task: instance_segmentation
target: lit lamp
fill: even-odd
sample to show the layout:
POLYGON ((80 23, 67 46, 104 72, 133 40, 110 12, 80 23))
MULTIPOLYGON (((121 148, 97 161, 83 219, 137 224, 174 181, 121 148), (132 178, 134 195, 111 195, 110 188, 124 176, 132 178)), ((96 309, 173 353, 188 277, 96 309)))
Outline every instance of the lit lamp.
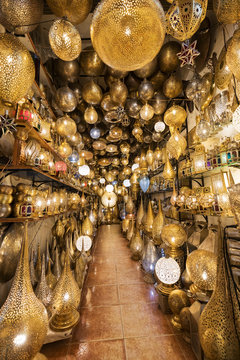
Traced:
POLYGON ((198 294, 203 300, 206 296, 206 292, 214 290, 215 286, 217 271, 217 256, 213 253, 209 251, 205 250, 195 250, 187 256, 186 267, 187 271, 193 283, 190 287, 190 291, 195 294, 198 294))
POLYGON ((117 195, 113 192, 109 192, 105 191, 101 198, 101 201, 104 207, 105 206, 106 208, 110 208, 114 207, 117 201, 117 195))
POLYGON ((175 288, 174 284, 175 284, 179 281, 181 273, 181 270, 178 263, 173 258, 169 257, 170 258, 162 257, 157 262, 155 266, 155 275, 158 280, 159 283, 156 288, 158 292, 159 292, 164 295, 168 296, 174 289, 175 288))
POLYGON ((211 177, 213 190, 217 195, 217 197, 218 203, 223 212, 224 217, 225 216, 233 216, 229 197, 227 189, 228 184, 228 180, 226 172, 225 175, 221 170, 220 174, 214 175, 215 176, 211 177))
POLYGON ((179 248, 185 243, 187 239, 187 235, 184 229, 181 225, 177 224, 168 224, 163 227, 161 235, 163 242, 168 246, 167 253, 169 256, 174 258, 176 257, 183 256, 183 252, 184 251, 179 248))
POLYGON ((196 146, 194 155, 193 156, 193 168, 194 174, 202 173, 202 172, 206 171, 206 156, 205 149, 203 145, 200 145, 196 146))
POLYGON ((142 266, 146 273, 146 274, 144 277, 144 281, 148 283, 154 283, 155 281, 153 274, 154 274, 155 265, 158 260, 159 256, 158 255, 157 250, 152 240, 150 239, 145 246, 142 258, 142 266))
POLYGON ((187 239, 187 235, 184 229, 181 225, 177 224, 168 224, 163 227, 161 235, 162 240, 167 246, 166 252, 165 252, 167 257, 168 256, 174 259, 178 264, 182 273, 184 270, 184 253, 182 249, 179 248, 185 243, 187 239))
POLYGON ((80 165, 78 170, 80 175, 84 176, 88 176, 90 173, 90 169, 88 165, 82 165, 81 167, 80 165))

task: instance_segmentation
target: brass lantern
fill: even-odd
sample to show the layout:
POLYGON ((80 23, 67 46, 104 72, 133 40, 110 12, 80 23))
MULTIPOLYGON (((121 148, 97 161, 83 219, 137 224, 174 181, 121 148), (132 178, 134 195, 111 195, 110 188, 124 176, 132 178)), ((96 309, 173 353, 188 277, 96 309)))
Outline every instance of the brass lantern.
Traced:
POLYGON ((204 19, 206 15, 208 1, 204 0, 174 0, 166 15, 167 27, 167 33, 171 35, 175 38, 180 41, 184 41, 192 37, 198 29, 201 23, 204 19))
POLYGON ((49 7, 52 11, 57 17, 65 17, 71 22, 74 24, 79 24, 83 22, 87 17, 91 10, 92 6, 92 0, 70 0, 72 1, 66 0, 47 0, 47 3, 49 7))
POLYGON ((5 302, 0 311, 0 332, 1 336, 0 347, 0 354, 2 359, 15 360, 23 360, 32 359, 37 354, 44 342, 48 326, 48 319, 46 310, 42 303, 38 300, 33 291, 30 278, 28 250, 27 223, 25 224, 25 238, 23 241, 19 262, 11 288, 6 301, 5 302))
POLYGON ((77 58, 80 54, 82 46, 81 42, 81 38, 79 33, 77 29, 68 21, 63 19, 56 19, 53 23, 49 31, 49 41, 52 49, 56 56, 65 61, 71 61, 77 58))
POLYGON ((97 52, 104 63, 115 69, 123 71, 132 71, 140 68, 152 61, 159 51, 163 43, 165 35, 165 16, 164 11, 160 2, 155 0, 138 0, 133 2, 130 0, 119 1, 111 0, 101 1, 94 13, 90 30, 92 43, 94 48, 97 52))
POLYGON ((26 94, 29 90, 33 83, 35 76, 35 68, 34 63, 31 56, 29 52, 21 42, 14 36, 10 34, 0 34, 0 99, 7 103, 15 103, 22 99, 26 94))
POLYGON ((65 117, 58 118, 55 125, 55 129, 58 134, 63 137, 71 136, 76 134, 77 129, 75 121, 71 119, 68 115, 63 116, 65 117))
POLYGON ((86 75, 91 76, 99 76, 103 74, 105 69, 105 65, 100 58, 96 52, 92 47, 86 47, 81 53, 80 58, 80 62, 81 68, 86 75))
POLYGON ((0 3, 0 22, 9 32, 13 32, 17 34, 25 34, 30 32, 34 30, 38 25, 41 19, 43 12, 43 8, 44 4, 43 0, 13 0, 9 1, 1 0, 0 3))

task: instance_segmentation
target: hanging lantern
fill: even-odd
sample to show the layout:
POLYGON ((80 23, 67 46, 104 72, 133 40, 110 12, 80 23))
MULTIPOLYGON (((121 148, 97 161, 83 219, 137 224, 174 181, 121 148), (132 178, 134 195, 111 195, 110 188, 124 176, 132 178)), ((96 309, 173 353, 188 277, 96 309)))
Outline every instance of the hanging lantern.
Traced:
POLYGON ((134 213, 135 211, 135 205, 133 201, 131 196, 128 196, 128 198, 125 209, 126 209, 127 214, 131 214, 130 215, 134 213))
POLYGON ((74 135, 76 134, 77 129, 75 121, 71 119, 68 115, 63 116, 65 117, 58 118, 55 124, 55 129, 58 134, 63 137, 74 135))
POLYGON ((93 225, 88 216, 87 215, 82 224, 82 235, 91 237, 93 234, 93 225))
POLYGON ((126 101, 128 95, 128 91, 127 87, 122 81, 118 80, 111 85, 109 92, 111 99, 113 102, 119 105, 124 105, 126 101))
POLYGON ((146 104, 142 107, 140 111, 140 115, 141 119, 144 119, 142 120, 148 121, 152 119, 154 115, 154 110, 152 106, 147 103, 148 104, 146 104))
POLYGON ((93 46, 105 64, 115 69, 123 71, 132 71, 140 68, 152 61, 159 51, 163 43, 165 35, 165 16, 164 11, 160 2, 153 0, 146 0, 148 1, 139 0, 135 3, 129 0, 125 0, 117 3, 113 0, 102 1, 96 9, 93 16, 91 27, 91 38, 93 46))
POLYGON ((101 198, 101 201, 104 207, 105 206, 107 208, 111 208, 115 206, 117 202, 117 196, 114 192, 108 193, 109 192, 104 192, 104 193, 101 198))
POLYGON ((168 156, 167 155, 165 166, 164 164, 164 169, 162 175, 165 180, 169 181, 174 179, 176 174, 175 173, 175 172, 171 164, 168 156))
POLYGON ((91 45, 83 50, 80 55, 80 62, 81 68, 86 75, 91 76, 99 76, 103 74, 105 69, 105 65, 91 45))
POLYGON ((74 24, 80 24, 86 19, 92 8, 92 0, 71 0, 70 2, 67 0, 47 0, 47 3, 49 7, 56 16, 61 18, 65 17, 71 22, 74 24))
POLYGON ((92 139, 99 139, 99 138, 101 135, 101 130, 99 128, 95 127, 93 127, 90 131, 90 135, 92 139))
POLYGON ((165 43, 161 49, 159 55, 158 61, 160 70, 164 73, 171 73, 175 71, 176 71, 180 64, 180 61, 177 55, 181 50, 181 46, 178 42, 174 41, 170 41, 166 43, 165 43))
POLYGON ((165 123, 163 121, 159 121, 157 122, 156 122, 154 126, 154 130, 158 133, 160 133, 164 131, 166 126, 165 127, 165 123))
POLYGON ((202 117, 199 123, 197 124, 196 129, 196 134, 199 138, 202 142, 203 141, 207 140, 210 135, 210 130, 211 128, 209 122, 207 121, 202 117))
MULTIPOLYGON (((79 80, 78 79, 80 72, 80 68, 79 64, 77 60, 69 61, 64 61, 60 59, 57 59, 54 63, 54 68, 57 74, 62 80, 68 82, 75 83, 79 80)), ((77 87, 76 86, 75 91, 77 88, 79 92, 79 88, 77 87)), ((79 94, 78 94, 79 96, 81 95, 79 94)))
POLYGON ((59 108, 64 112, 70 112, 74 111, 77 105, 77 99, 74 93, 68 86, 65 86, 60 88, 56 91, 55 98, 56 102, 59 108))
POLYGON ((58 151, 60 155, 64 158, 65 158, 69 157, 72 153, 72 149, 70 145, 65 141, 64 142, 63 141, 59 147, 58 146, 58 151))
POLYGON ((82 96, 84 100, 85 101, 89 104, 92 105, 96 105, 100 104, 101 101, 103 96, 102 91, 100 86, 96 84, 97 83, 92 80, 90 80, 83 85, 82 92, 82 96))
POLYGON ((94 107, 92 106, 88 106, 86 110, 85 111, 84 116, 84 120, 89 124, 95 124, 98 120, 98 114, 94 107))
POLYGON ((173 105, 165 112, 164 117, 164 123, 170 127, 174 127, 179 128, 185 121, 187 117, 187 115, 186 110, 182 107, 177 105, 173 105))
POLYGON ((238 0, 214 0, 213 3, 213 9, 219 22, 225 24, 233 24, 237 22, 240 18, 240 1, 238 0))
POLYGON ((141 188, 144 193, 147 192, 148 189, 150 185, 150 180, 146 175, 142 177, 141 177, 139 181, 139 184, 141 188))
POLYGON ((84 176, 88 176, 90 173, 90 169, 88 165, 83 165, 81 166, 80 166, 78 170, 80 175, 84 176))
POLYGON ((144 79, 140 85, 138 89, 138 95, 140 99, 144 102, 148 101, 152 98, 154 94, 154 90, 153 86, 151 82, 145 79, 144 79))
POLYGON ((139 78, 144 79, 148 78, 154 74, 156 72, 157 68, 157 57, 155 57, 152 61, 148 63, 141 68, 133 72, 139 78))
POLYGON ((185 149, 186 151, 187 144, 186 139, 181 135, 177 129, 176 128, 173 132, 166 145, 166 149, 171 157, 176 159, 177 161, 182 154, 183 156, 185 149))
POLYGON ((175 98, 179 96, 182 92, 183 88, 183 84, 181 79, 177 74, 173 73, 174 74, 171 74, 169 78, 166 80, 165 81, 163 85, 163 94, 168 98, 175 98))
POLYGON ((167 33, 171 35, 175 38, 180 41, 184 41, 192 37, 198 29, 201 23, 204 19, 206 15, 208 1, 204 0, 174 0, 168 11, 166 15, 167 29, 167 33))
POLYGON ((43 0, 12 0, 8 1, 0 0, 0 22, 9 32, 13 32, 16 34, 25 34, 30 32, 34 30, 38 25, 41 19, 43 12, 43 6, 44 8, 43 0))
POLYGON ((68 158, 68 160, 72 163, 77 163, 79 159, 79 155, 77 151, 75 150, 74 149, 72 153, 68 158))
POLYGON ((35 75, 35 68, 34 63, 30 54, 26 48, 21 43, 16 37, 10 34, 0 34, 0 99, 7 103, 15 103, 22 99, 27 93, 32 85, 34 81, 35 75))
POLYGON ((80 35, 78 31, 69 21, 62 19, 56 19, 53 23, 49 31, 49 41, 52 49, 56 56, 65 61, 71 61, 76 59, 80 54, 82 45, 81 44, 81 39, 80 35))

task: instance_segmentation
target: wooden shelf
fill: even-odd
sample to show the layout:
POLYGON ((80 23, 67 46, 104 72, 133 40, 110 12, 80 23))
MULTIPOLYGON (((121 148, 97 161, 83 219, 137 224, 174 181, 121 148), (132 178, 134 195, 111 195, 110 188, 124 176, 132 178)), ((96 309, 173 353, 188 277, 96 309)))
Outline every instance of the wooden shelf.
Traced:
POLYGON ((43 220, 57 216, 67 214, 67 213, 77 211, 75 210, 70 210, 57 214, 49 215, 45 215, 41 217, 16 217, 0 218, 0 223, 19 223, 28 221, 30 222, 34 222, 38 221, 43 220))
MULTIPOLYGON (((16 125, 19 126, 24 127, 27 129, 28 133, 28 135, 38 141, 41 146, 46 150, 52 153, 56 159, 62 161, 66 163, 66 159, 65 159, 58 153, 56 151, 47 141, 43 139, 43 138, 40 134, 29 122, 21 120, 16 119, 16 125)), ((68 166, 72 171, 72 166, 71 168, 68 164, 68 166)))
POLYGON ((68 183, 40 170, 40 169, 26 165, 10 165, 6 167, 5 165, 0 165, 0 170, 4 171, 5 172, 16 172, 19 177, 26 179, 32 179, 34 183, 40 183, 38 182, 47 183, 54 183, 55 185, 67 187, 73 190, 80 191, 78 192, 83 192, 90 195, 91 193, 85 189, 79 187, 68 183))

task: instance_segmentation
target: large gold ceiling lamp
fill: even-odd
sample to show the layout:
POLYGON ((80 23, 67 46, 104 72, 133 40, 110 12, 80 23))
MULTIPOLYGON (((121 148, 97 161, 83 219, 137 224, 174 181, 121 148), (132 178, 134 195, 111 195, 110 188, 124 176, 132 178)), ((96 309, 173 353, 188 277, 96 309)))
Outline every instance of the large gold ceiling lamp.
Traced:
POLYGON ((104 63, 117 70, 128 71, 136 70, 142 67, 152 61, 159 51, 163 43, 165 35, 165 14, 160 2, 156 0, 102 0, 94 13, 90 30, 92 42, 94 48, 104 63))
POLYGON ((225 24, 236 23, 240 18, 240 1, 238 0, 213 0, 213 9, 217 17, 218 21, 225 24))
POLYGON ((70 0, 72 1, 66 0, 47 0, 47 3, 50 8, 54 14, 58 17, 67 17, 68 20, 74 24, 79 24, 83 22, 87 17, 91 10, 92 6, 92 0, 70 0))
POLYGON ((79 33, 77 29, 69 21, 62 19, 56 19, 53 23, 49 31, 49 40, 52 50, 56 56, 65 61, 71 61, 76 59, 80 54, 82 46, 81 42, 81 38, 79 33))
POLYGON ((40 349, 43 344, 47 332, 48 324, 48 319, 46 310, 42 303, 38 300, 33 291, 30 278, 29 266, 28 249, 27 224, 25 226, 25 238, 23 241, 19 262, 11 288, 8 297, 0 311, 0 358, 10 360, 28 360, 33 359, 40 349))
POLYGON ((32 85, 35 77, 35 68, 34 63, 30 54, 28 50, 21 43, 17 38, 10 34, 0 34, 0 99, 7 103, 16 103, 24 97, 32 85))
POLYGON ((34 30, 37 26, 41 19, 43 12, 43 7, 44 3, 43 0, 0 0, 0 22, 9 32, 13 32, 17 34, 23 34, 28 33, 34 30))
POLYGON ((204 19, 206 15, 207 8, 208 2, 207 0, 174 0, 166 15, 167 27, 167 33, 171 35, 175 38, 180 41, 184 41, 191 38, 195 33, 198 29, 201 23, 204 19))

